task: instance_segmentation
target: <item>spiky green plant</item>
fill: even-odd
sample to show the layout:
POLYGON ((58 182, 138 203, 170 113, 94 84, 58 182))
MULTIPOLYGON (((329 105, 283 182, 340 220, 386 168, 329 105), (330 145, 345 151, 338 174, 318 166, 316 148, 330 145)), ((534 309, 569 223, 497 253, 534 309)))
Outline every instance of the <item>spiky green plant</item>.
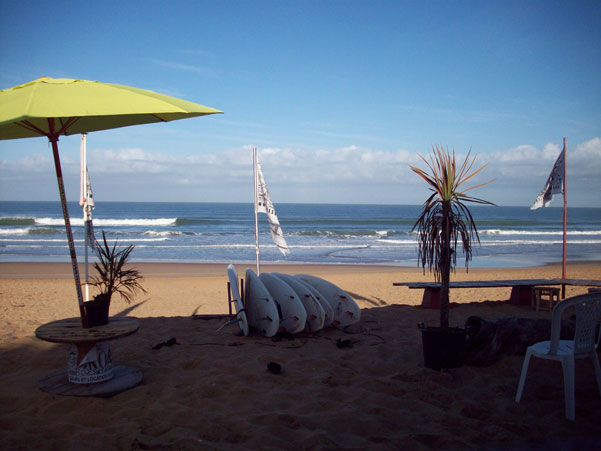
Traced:
POLYGON ((451 153, 441 147, 435 146, 429 160, 419 155, 429 168, 429 172, 410 165, 412 170, 426 181, 432 194, 425 202, 421 214, 413 227, 412 231, 417 230, 418 252, 418 264, 425 270, 427 266, 429 271, 434 273, 436 280, 441 283, 440 296, 440 327, 449 328, 449 292, 450 272, 455 270, 457 254, 457 244, 460 237, 465 257, 466 269, 472 257, 472 243, 475 238, 479 244, 479 237, 474 220, 465 202, 494 205, 490 202, 466 195, 467 191, 489 184, 492 180, 478 185, 463 189, 463 185, 487 166, 485 165, 471 172, 477 156, 470 158, 471 149, 468 153, 461 166, 457 168, 454 149, 451 153))
POLYGON ((117 241, 112 247, 108 244, 104 231, 102 234, 102 243, 96 241, 97 254, 99 262, 93 264, 99 276, 93 276, 91 285, 98 287, 101 293, 94 298, 97 300, 101 300, 110 304, 111 300, 113 294, 118 293, 127 303, 131 302, 134 295, 139 291, 146 293, 146 290, 141 286, 140 281, 143 277, 136 268, 126 268, 130 255, 134 248, 134 245, 130 245, 124 248, 117 247, 117 241))

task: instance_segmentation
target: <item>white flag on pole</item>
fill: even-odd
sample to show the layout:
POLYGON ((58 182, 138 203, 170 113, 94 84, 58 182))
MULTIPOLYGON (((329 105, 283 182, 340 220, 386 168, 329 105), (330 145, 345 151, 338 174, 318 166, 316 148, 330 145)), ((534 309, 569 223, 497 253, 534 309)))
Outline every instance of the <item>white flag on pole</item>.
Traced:
POLYGON ((531 207, 531 210, 549 206, 554 194, 562 194, 564 191, 564 182, 565 176, 564 172, 565 146, 555 163, 555 164, 543 189, 536 199, 534 203, 531 207))
POLYGON ((286 242, 278 219, 268 191, 256 153, 254 151, 255 159, 256 174, 255 183, 255 189, 256 193, 255 198, 255 212, 260 213, 265 213, 267 216, 273 241, 284 256, 288 255, 290 252, 286 242))
POLYGON ((96 251, 95 244, 96 240, 95 239, 93 228, 92 216, 91 212, 95 207, 89 174, 88 171, 86 157, 86 135, 82 134, 81 151, 82 156, 81 161, 80 198, 80 206, 83 206, 84 224, 85 231, 87 238, 87 243, 93 251, 96 251))

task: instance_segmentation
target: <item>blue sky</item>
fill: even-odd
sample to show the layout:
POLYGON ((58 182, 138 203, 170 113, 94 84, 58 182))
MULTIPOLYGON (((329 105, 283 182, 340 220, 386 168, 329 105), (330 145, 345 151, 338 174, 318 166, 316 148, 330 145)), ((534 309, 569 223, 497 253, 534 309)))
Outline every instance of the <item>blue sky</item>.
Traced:
MULTIPOLYGON (((568 144, 568 199, 571 206, 601 206, 601 2, 597 1, 272 1, 127 1, 69 2, 0 1, 0 88, 5 89, 43 76, 96 80, 145 88, 217 108, 226 114, 94 133, 88 136, 89 167, 96 200, 239 202, 252 201, 252 145, 259 149, 262 166, 274 202, 420 204, 428 194, 424 184, 407 165, 421 163, 417 153, 428 154, 434 144, 449 146, 462 156, 471 148, 481 162, 488 165, 479 181, 495 178, 495 182, 473 193, 501 205, 530 205, 541 190, 566 137, 568 144)), ((43 138, 0 141, 0 200, 58 200, 50 149, 43 138)), ((68 200, 78 200, 79 137, 64 137, 59 141, 68 200)))

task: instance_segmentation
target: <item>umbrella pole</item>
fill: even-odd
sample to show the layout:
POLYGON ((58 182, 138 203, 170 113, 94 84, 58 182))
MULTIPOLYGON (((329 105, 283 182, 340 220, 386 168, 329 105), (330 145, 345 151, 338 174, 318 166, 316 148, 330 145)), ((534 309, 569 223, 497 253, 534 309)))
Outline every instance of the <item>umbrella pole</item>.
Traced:
POLYGON ((86 135, 84 132, 81 137, 80 159, 81 163, 80 180, 81 195, 80 196, 80 203, 83 207, 83 215, 84 233, 85 239, 84 244, 85 254, 84 252, 85 264, 84 266, 85 270, 85 301, 89 302, 89 283, 88 252, 89 240, 88 225, 87 221, 88 217, 88 209, 87 200, 88 196, 87 187, 87 158, 86 139, 86 135))
POLYGON ((61 203, 64 218, 72 265, 78 300, 81 319, 82 327, 86 329, 87 325, 85 314, 79 272, 73 237, 68 210, 64 187, 61 167, 58 149, 58 136, 54 136, 49 138, 52 144, 54 160, 61 203))

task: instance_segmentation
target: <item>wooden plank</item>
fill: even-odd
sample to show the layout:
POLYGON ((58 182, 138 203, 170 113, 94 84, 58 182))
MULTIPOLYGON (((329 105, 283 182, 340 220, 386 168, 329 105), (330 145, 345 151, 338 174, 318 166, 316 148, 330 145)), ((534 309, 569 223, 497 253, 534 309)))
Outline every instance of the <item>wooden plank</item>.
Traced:
POLYGON ((49 393, 67 396, 81 396, 110 397, 130 389, 138 385, 142 379, 142 375, 141 371, 135 368, 122 365, 116 365, 113 367, 114 377, 108 381, 92 384, 74 384, 68 381, 67 374, 67 370, 62 370, 55 372, 40 380, 40 389, 49 393))
MULTIPOLYGON (((589 286, 596 286, 601 287, 601 281, 597 280, 569 279, 514 279, 512 280, 497 280, 475 281, 454 281, 450 282, 450 288, 475 288, 529 286, 539 285, 544 286, 560 285, 589 286)), ((433 282, 395 282, 392 286, 406 286, 412 289, 439 288, 441 283, 433 282)))
POLYGON ((394 281, 393 286, 407 286, 412 289, 423 288, 435 287, 439 287, 440 285, 439 283, 429 282, 395 282, 394 281))
POLYGON ((557 279, 559 285, 560 284, 570 285, 577 286, 582 286, 601 287, 601 280, 596 280, 574 279, 557 279))
MULTIPOLYGON (((487 288, 508 287, 512 287, 509 303, 517 305, 532 305, 534 298, 532 287, 537 286, 568 285, 601 287, 601 280, 569 279, 516 279, 512 280, 465 281, 458 281, 450 282, 449 287, 453 289, 458 288, 487 288)), ((440 308, 440 288, 441 284, 436 282, 394 282, 392 286, 406 286, 410 289, 424 289, 424 292, 421 306, 428 308, 440 308)))

